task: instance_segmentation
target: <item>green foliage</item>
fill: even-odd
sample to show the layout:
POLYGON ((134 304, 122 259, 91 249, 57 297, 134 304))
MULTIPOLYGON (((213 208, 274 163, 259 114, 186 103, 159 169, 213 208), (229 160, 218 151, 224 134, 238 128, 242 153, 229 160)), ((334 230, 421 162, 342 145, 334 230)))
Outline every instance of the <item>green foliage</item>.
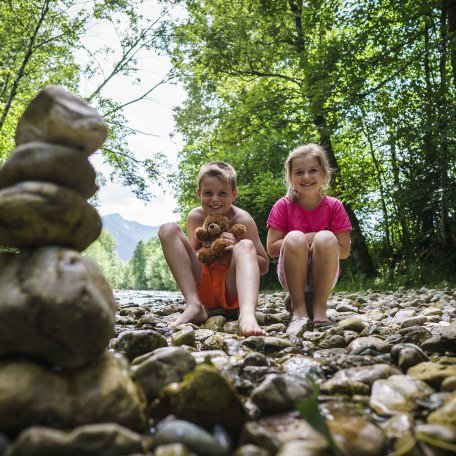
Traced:
POLYGON ((336 456, 340 456, 340 453, 333 439, 325 420, 318 407, 318 394, 319 388, 315 381, 309 379, 312 385, 312 392, 310 396, 303 401, 297 404, 297 409, 301 418, 305 419, 312 427, 316 431, 323 435, 326 439, 330 448, 331 455, 336 456))
POLYGON ((122 286, 123 288, 132 289, 166 290, 175 291, 178 289, 165 260, 158 237, 153 237, 146 242, 139 241, 134 251, 133 256, 128 263, 122 286))
POLYGON ((456 254, 456 175, 455 171, 456 117, 456 48, 454 11, 446 9, 446 3, 424 1, 396 3, 384 0, 301 2, 250 0, 224 0, 177 2, 186 6, 188 17, 168 25, 167 48, 181 71, 178 75, 189 93, 186 102, 176 112, 177 127, 186 142, 180 156, 180 169, 173 179, 183 217, 196 204, 195 185, 198 168, 208 160, 226 160, 238 170, 240 191, 237 204, 249 211, 257 222, 264 242, 265 238, 264 224, 273 202, 284 195, 283 164, 287 153, 299 143, 320 142, 330 153, 330 160, 335 172, 334 184, 329 193, 339 198, 354 211, 359 227, 351 236, 357 236, 349 269, 360 264, 359 245, 365 243, 383 281, 409 273, 413 264, 445 265, 441 270, 448 270, 456 254))
POLYGON ((128 146, 127 137, 134 132, 128 127, 123 111, 125 107, 144 99, 166 80, 161 81, 134 99, 117 101, 106 95, 106 90, 116 78, 125 76, 133 81, 140 68, 139 56, 158 50, 161 33, 160 14, 157 9, 157 18, 145 18, 140 9, 145 0, 115 1, 96 0, 89 2, 77 2, 73 0, 8 0, 0 3, 0 164, 10 155, 14 147, 14 136, 17 122, 28 104, 46 85, 61 85, 76 95, 82 87, 80 96, 84 98, 103 115, 108 125, 108 138, 101 151, 103 158, 111 167, 111 180, 120 181, 131 188, 138 197, 149 200, 148 182, 152 181, 160 183, 160 177, 166 170, 162 153, 154 154, 144 160, 139 160, 128 146), (113 32, 119 42, 108 45, 89 39, 93 28, 99 26, 113 32), (77 63, 86 60, 88 64, 77 63))
POLYGON ((113 237, 110 233, 103 230, 98 239, 85 250, 84 255, 86 255, 98 264, 103 274, 109 282, 112 287, 117 289, 122 288, 126 271, 126 266, 119 258, 115 250, 115 241, 113 237))

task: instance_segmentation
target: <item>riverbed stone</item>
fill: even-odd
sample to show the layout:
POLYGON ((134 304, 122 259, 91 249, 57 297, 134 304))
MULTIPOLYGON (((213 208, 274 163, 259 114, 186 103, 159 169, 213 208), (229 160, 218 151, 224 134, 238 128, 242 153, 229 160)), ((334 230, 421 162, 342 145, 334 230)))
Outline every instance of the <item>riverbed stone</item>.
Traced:
POLYGON ((107 127, 101 115, 84 101, 60 87, 50 86, 42 90, 30 103, 18 122, 16 132, 16 145, 36 141, 59 144, 63 144, 80 149, 88 156, 102 146, 107 136, 107 127))
POLYGON ((153 415, 173 414, 178 418, 197 424, 210 431, 215 424, 219 424, 233 436, 238 435, 243 425, 249 417, 241 400, 230 382, 220 373, 216 367, 205 364, 200 364, 179 383, 172 383, 163 388, 158 402, 152 411, 153 415))
POLYGON ((431 424, 440 424, 450 426, 456 429, 456 392, 452 392, 449 396, 444 403, 443 406, 434 411, 429 414, 427 421, 431 424))
POLYGON ((383 353, 388 352, 388 346, 386 342, 382 339, 378 337, 372 336, 368 336, 366 337, 360 337, 356 339, 352 342, 350 344, 347 348, 349 353, 355 354, 359 354, 368 349, 373 349, 378 352, 383 353))
POLYGON ((427 383, 433 387, 439 389, 442 382, 446 377, 456 376, 456 365, 451 365, 441 364, 437 362, 422 362, 412 367, 407 371, 407 375, 423 381, 427 383))
POLYGON ((266 376, 265 380, 251 393, 251 400, 261 409, 263 413, 277 413, 289 411, 295 409, 297 403, 302 402, 312 394, 312 386, 308 380, 295 375, 271 374, 266 376))
POLYGON ((203 324, 203 328, 211 330, 217 332, 223 332, 224 325, 228 322, 227 318, 221 315, 217 315, 219 316, 213 316, 208 318, 206 322, 203 324))
POLYGON ((429 359, 422 349, 415 344, 407 343, 399 344, 393 346, 390 353, 391 358, 391 362, 398 366, 401 369, 403 373, 406 373, 409 368, 429 359))
POLYGON ((360 417, 343 417, 328 421, 328 426, 332 436, 343 456, 353 455, 362 456, 378 456, 382 455, 385 444, 385 438, 382 430, 368 421, 360 417))
POLYGON ((347 394, 369 394, 371 385, 377 380, 387 378, 396 373, 398 373, 396 369, 387 364, 373 364, 375 365, 364 366, 342 369, 336 372, 334 376, 321 385, 321 390, 329 394, 334 394, 338 393, 347 394))
POLYGON ((96 178, 96 172, 85 155, 79 150, 70 147, 39 142, 30 142, 17 147, 0 169, 0 188, 5 188, 23 181, 47 181, 74 190, 87 200, 99 189, 95 182, 96 178))
POLYGON ((140 356, 154 351, 156 348, 166 347, 168 343, 165 337, 155 330, 131 330, 129 331, 125 331, 120 334, 119 335, 114 343, 114 349, 123 354, 131 361, 140 356))
POLYGON ((211 434, 201 427, 193 423, 183 420, 171 419, 165 421, 159 425, 153 441, 153 446, 156 447, 173 443, 180 443, 198 455, 211 456, 229 456, 229 448, 218 442, 211 434))
POLYGON ((412 412, 417 406, 417 399, 430 395, 435 391, 424 382, 407 375, 391 375, 388 379, 375 381, 373 385, 369 403, 373 410, 377 413, 384 416, 389 416, 399 412, 412 412))
POLYGON ((186 374, 192 371, 196 367, 196 362, 193 356, 183 348, 173 347, 165 347, 154 350, 147 358, 143 357, 141 362, 132 365, 132 376, 140 386, 141 385, 149 401, 151 401, 159 396, 160 392, 165 385, 174 382, 180 382, 186 374))
POLYGON ((104 423, 100 424, 93 424, 77 427, 70 431, 64 431, 41 426, 33 426, 23 431, 8 450, 5 456, 32 456, 36 455, 57 456, 79 456, 83 455, 90 456, 121 456, 136 453, 142 453, 144 449, 141 435, 134 432, 129 429, 114 423, 104 423))
POLYGON ((172 345, 176 346, 180 346, 184 345, 194 347, 196 346, 195 331, 191 326, 185 326, 179 330, 172 333, 171 337, 172 345))
POLYGON ((113 422, 139 432, 143 432, 147 426, 145 396, 141 389, 133 382, 128 370, 128 365, 124 359, 111 353, 107 353, 102 356, 97 364, 91 366, 70 371, 56 371, 35 363, 22 361, 5 361, 0 364, 0 433, 13 434, 33 425, 40 425, 63 429, 70 429, 81 425, 106 422, 113 422))
POLYGON ((313 429, 311 425, 306 420, 299 418, 297 411, 287 413, 275 414, 260 418, 255 421, 250 421, 245 424, 240 439, 240 445, 251 444, 259 446, 270 452, 270 454, 276 454, 281 447, 288 442, 298 440, 303 440, 307 442, 312 442, 315 447, 321 447, 327 449, 327 442, 323 435, 313 429))
POLYGON ((13 355, 26 355, 49 364, 69 368, 74 368, 86 365, 95 359, 103 352, 112 336, 115 320, 116 304, 110 286, 95 263, 87 257, 73 250, 52 246, 48 246, 18 254, 0 254, 0 352, 0 356, 13 355))
POLYGON ((90 204, 75 191, 52 183, 33 181, 26 181, 0 190, 0 245, 19 248, 27 248, 51 244, 63 246, 82 251, 99 237, 102 226, 99 214, 90 204))

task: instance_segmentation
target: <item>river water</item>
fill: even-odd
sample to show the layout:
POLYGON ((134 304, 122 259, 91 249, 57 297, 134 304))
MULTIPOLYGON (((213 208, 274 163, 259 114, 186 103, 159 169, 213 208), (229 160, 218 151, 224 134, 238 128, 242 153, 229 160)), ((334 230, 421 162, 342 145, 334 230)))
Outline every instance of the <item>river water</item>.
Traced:
POLYGON ((183 298, 181 292, 147 290, 113 290, 114 297, 118 303, 119 307, 125 307, 131 305, 147 306, 152 311, 157 310, 167 304, 174 302, 183 303, 183 298))

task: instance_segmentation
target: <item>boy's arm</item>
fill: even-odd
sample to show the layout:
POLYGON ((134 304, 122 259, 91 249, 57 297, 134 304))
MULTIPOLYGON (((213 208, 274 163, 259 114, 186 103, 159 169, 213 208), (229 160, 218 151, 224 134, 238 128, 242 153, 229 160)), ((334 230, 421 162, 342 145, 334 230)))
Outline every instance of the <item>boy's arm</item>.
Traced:
POLYGON ((186 223, 187 227, 187 237, 191 246, 196 251, 200 249, 202 245, 200 241, 199 242, 195 235, 195 232, 198 227, 202 226, 201 217, 198 213, 197 208, 190 210, 188 215, 186 223))

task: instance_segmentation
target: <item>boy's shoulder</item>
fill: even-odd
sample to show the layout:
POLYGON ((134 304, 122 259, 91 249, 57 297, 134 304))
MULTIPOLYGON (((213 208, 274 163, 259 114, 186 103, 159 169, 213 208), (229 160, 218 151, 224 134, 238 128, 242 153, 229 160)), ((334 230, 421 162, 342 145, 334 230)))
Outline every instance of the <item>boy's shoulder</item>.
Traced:
POLYGON ((234 217, 231 219, 232 223, 243 223, 246 221, 252 221, 253 219, 252 217, 247 211, 236 206, 231 206, 234 211, 234 217))
POLYGON ((190 210, 187 217, 187 222, 190 221, 203 221, 207 217, 206 216, 201 206, 199 206, 190 210))

